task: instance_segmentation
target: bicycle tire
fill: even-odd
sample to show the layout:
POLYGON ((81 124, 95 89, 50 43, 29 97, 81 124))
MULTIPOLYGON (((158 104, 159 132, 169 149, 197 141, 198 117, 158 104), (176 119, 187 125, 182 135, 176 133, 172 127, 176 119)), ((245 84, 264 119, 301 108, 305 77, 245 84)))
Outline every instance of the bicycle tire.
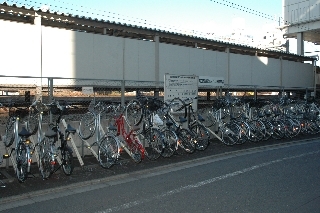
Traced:
POLYGON ((175 132, 171 130, 167 129, 166 129, 162 131, 162 132, 164 136, 163 147, 162 151, 161 156, 166 158, 171 157, 174 153, 176 149, 176 146, 178 138, 175 132))
POLYGON ((308 121, 308 125, 307 126, 309 135, 310 134, 315 134, 319 133, 319 128, 315 122, 313 121, 308 121))
POLYGON ((205 107, 203 108, 198 110, 198 112, 201 116, 205 120, 201 122, 203 123, 205 127, 211 127, 216 124, 217 121, 216 118, 215 119, 213 112, 214 114, 212 107, 205 107))
POLYGON ((249 120, 250 132, 251 132, 249 138, 251 142, 257 142, 262 141, 265 136, 266 132, 266 129, 264 123, 259 120, 251 120, 250 122, 249 120))
POLYGON ((15 118, 11 116, 10 116, 7 121, 6 124, 5 133, 4 144, 6 147, 10 147, 13 143, 15 138, 15 132, 14 128, 15 124, 15 118))
POLYGON ((262 122, 264 123, 266 129, 266 133, 263 139, 265 141, 269 140, 272 136, 273 132, 273 125, 270 121, 266 120, 262 122))
POLYGON ((205 150, 208 146, 209 145, 209 141, 210 137, 209 138, 209 133, 205 126, 201 125, 197 123, 190 127, 191 132, 194 134, 196 140, 195 146, 196 150, 200 150, 201 151, 205 150))
POLYGON ((112 135, 107 135, 102 138, 100 144, 99 142, 98 155, 98 160, 101 167, 105 168, 109 168, 114 165, 117 161, 119 156, 119 146, 116 138, 112 135))
POLYGON ((65 175, 70 176, 72 173, 74 169, 73 156, 72 152, 73 153, 72 149, 68 146, 67 145, 61 150, 62 164, 62 169, 65 175))
MULTIPOLYGON (((293 132, 292 136, 294 137, 300 134, 301 128, 301 124, 299 120, 295 119, 290 119, 293 125, 293 129, 292 133, 293 132)), ((317 126, 319 127, 318 123, 317 126)))
POLYGON ((79 124, 79 135, 83 140, 87 140, 88 139, 94 135, 96 129, 95 116, 92 112, 86 112, 82 117, 79 124))
POLYGON ((145 134, 144 135, 144 139, 147 140, 146 146, 145 147, 145 151, 146 157, 150 160, 154 160, 158 159, 161 155, 163 147, 164 140, 164 136, 158 129, 154 128, 149 128, 145 134))
POLYGON ((230 146, 235 145, 239 139, 240 131, 240 127, 235 123, 227 123, 221 132, 221 135, 222 141, 225 145, 230 146))
POLYGON ((249 140, 249 136, 251 132, 250 131, 250 127, 248 123, 244 121, 239 121, 237 122, 239 126, 241 131, 240 132, 239 139, 236 143, 237 145, 241 145, 248 141, 249 140))
POLYGON ((35 113, 34 110, 31 110, 30 109, 29 114, 27 122, 27 130, 33 135, 37 133, 39 124, 38 115, 39 117, 38 113, 35 113))
POLYGON ((48 148, 46 140, 48 140, 46 137, 43 142, 39 145, 39 153, 40 165, 39 167, 40 173, 43 179, 47 179, 50 177, 52 168, 51 162, 50 164, 51 158, 49 152, 48 153, 48 148))
POLYGON ((180 145, 184 150, 185 152, 190 153, 190 154, 194 152, 196 148, 195 147, 194 139, 192 133, 190 133, 187 129, 181 128, 177 134, 180 141, 180 145))
POLYGON ((22 145, 19 145, 17 150, 16 151, 16 160, 17 166, 16 171, 16 175, 19 182, 22 183, 26 181, 28 177, 28 161, 26 147, 22 145))
POLYGON ((139 163, 144 159, 145 153, 144 149, 140 141, 136 138, 129 147, 130 147, 131 157, 135 163, 139 163))
POLYGON ((127 120, 131 126, 136 126, 140 124, 142 120, 143 116, 143 108, 138 100, 131 100, 128 104, 126 108, 125 115, 127 120))
POLYGON ((273 126, 273 130, 272 137, 274 139, 279 140, 285 137, 285 127, 283 123, 278 120, 272 122, 273 126))

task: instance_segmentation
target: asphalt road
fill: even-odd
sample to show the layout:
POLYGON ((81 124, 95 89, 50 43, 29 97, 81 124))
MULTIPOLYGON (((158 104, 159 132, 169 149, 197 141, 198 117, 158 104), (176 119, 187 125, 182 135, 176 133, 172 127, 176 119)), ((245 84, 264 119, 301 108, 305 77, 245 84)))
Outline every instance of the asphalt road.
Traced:
POLYGON ((117 165, 107 170, 100 167, 94 158, 90 157, 85 158, 85 166, 76 168, 72 176, 67 177, 62 173, 55 173, 50 180, 43 180, 37 175, 21 184, 15 180, 13 171, 2 169, 0 173, 13 176, 4 180, 6 187, 0 189, 0 211, 9 212, 62 212, 91 212, 230 212, 319 212, 320 206, 320 193, 319 189, 320 181, 320 143, 318 139, 306 139, 302 137, 294 140, 270 141, 257 144, 249 144, 227 147, 214 140, 206 151, 180 156, 176 155, 168 159, 162 158, 155 161, 145 161, 137 165, 125 157, 121 165, 117 165))

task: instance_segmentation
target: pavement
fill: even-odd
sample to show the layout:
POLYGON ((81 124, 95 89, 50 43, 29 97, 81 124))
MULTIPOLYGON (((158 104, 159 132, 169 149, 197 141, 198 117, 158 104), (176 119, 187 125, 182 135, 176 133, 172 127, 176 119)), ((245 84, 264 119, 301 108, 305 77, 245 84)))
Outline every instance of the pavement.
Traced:
POLYGON ((98 163, 96 158, 92 155, 83 157, 84 165, 81 167, 76 158, 74 159, 75 163, 75 168, 71 176, 66 176, 60 169, 47 180, 43 180, 40 175, 37 165, 33 164, 31 168, 31 174, 29 174, 29 178, 23 183, 19 183, 15 176, 15 174, 12 167, 6 168, 4 167, 0 168, 0 198, 8 198, 12 196, 17 196, 25 194, 29 196, 42 190, 54 190, 62 187, 76 186, 92 184, 107 177, 116 177, 118 175, 125 175, 134 172, 163 166, 167 166, 174 163, 200 159, 204 157, 215 155, 219 156, 234 152, 250 149, 262 148, 265 146, 277 146, 283 143, 294 143, 300 140, 319 138, 320 134, 313 135, 299 136, 292 139, 271 140, 254 143, 248 142, 241 145, 227 146, 216 140, 211 140, 207 149, 203 151, 197 151, 191 154, 176 155, 176 154, 169 158, 160 157, 159 159, 153 161, 145 159, 140 163, 133 162, 128 155, 124 154, 121 157, 120 163, 108 169, 102 168, 98 163))

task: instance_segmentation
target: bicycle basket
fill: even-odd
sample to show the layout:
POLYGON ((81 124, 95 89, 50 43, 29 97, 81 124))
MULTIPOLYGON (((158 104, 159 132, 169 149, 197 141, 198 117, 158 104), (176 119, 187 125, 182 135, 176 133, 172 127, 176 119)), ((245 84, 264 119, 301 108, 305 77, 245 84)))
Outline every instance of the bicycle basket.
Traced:
POLYGON ((153 99, 148 102, 148 106, 149 110, 154 111, 156 111, 161 108, 161 101, 157 99, 153 99))
POLYGON ((12 107, 10 107, 9 110, 9 116, 16 116, 21 118, 27 116, 29 112, 29 110, 27 109, 12 107))

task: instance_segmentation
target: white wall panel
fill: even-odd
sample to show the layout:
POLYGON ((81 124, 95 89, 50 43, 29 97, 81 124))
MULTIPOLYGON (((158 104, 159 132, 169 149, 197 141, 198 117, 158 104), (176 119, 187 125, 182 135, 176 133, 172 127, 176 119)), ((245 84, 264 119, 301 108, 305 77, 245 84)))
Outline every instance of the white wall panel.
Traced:
POLYGON ((125 75, 125 79, 135 80, 139 80, 139 43, 134 40, 126 39, 125 40, 125 50, 124 59, 125 75))
POLYGON ((125 42, 125 79, 131 80, 144 81, 155 81, 155 56, 154 58, 155 50, 155 43, 147 41, 139 41, 130 39, 126 39, 125 42))
POLYGON ((283 86, 286 87, 312 87, 314 84, 314 77, 313 68, 311 64, 297 63, 293 63, 289 61, 283 61, 283 86))
POLYGON ((277 86, 281 85, 281 76, 280 72, 281 68, 281 64, 279 59, 275 59, 264 57, 257 57, 253 56, 251 57, 252 65, 252 83, 253 85, 266 86, 277 86))
MULTIPOLYGON (((106 71, 106 75, 107 79, 115 79, 122 80, 123 78, 123 59, 124 53, 123 55, 124 43, 125 38, 120 38, 116 37, 108 36, 101 35, 101 39, 104 44, 104 48, 103 55, 101 56, 96 55, 96 57, 102 57, 101 60, 104 61, 104 65, 101 69, 106 71)), ((96 43, 97 46, 100 43, 96 43)))
POLYGON ((232 85, 251 85, 252 83, 252 56, 249 56, 237 54, 230 54, 230 66, 229 83, 225 78, 225 83, 232 85))
POLYGON ((218 76, 217 63, 217 52, 213 51, 203 50, 198 50, 202 52, 203 56, 203 72, 200 74, 203 76, 219 77, 223 77, 222 76, 218 76))
MULTIPOLYGON (((1 75, 16 76, 41 76, 41 45, 40 28, 34 25, 0 20, 0 45, 1 75)), ((25 81, 25 79, 20 80, 16 79, 16 82, 19 83, 25 81)))
POLYGON ((92 78, 105 79, 122 79, 123 77, 123 38, 114 37, 96 34, 93 34, 94 38, 94 52, 93 65, 95 76, 92 76, 92 78))
POLYGON ((216 65, 216 69, 214 74, 213 77, 224 77, 226 83, 227 79, 228 63, 228 53, 222 52, 216 52, 216 62, 215 60, 216 65))
POLYGON ((159 47, 159 66, 160 80, 166 73, 173 74, 177 74, 190 75, 189 60, 189 48, 175 45, 165 44, 161 44, 160 42, 159 47))
POLYGON ((94 68, 94 54, 95 56, 94 47, 94 34, 85 33, 77 32, 73 32, 71 31, 70 33, 74 34, 74 53, 75 67, 75 71, 71 74, 74 76, 78 78, 78 77, 89 78, 96 78, 100 79, 102 77, 99 72, 97 72, 94 68))
POLYGON ((205 73, 204 66, 205 61, 204 60, 204 54, 205 54, 204 50, 199 49, 195 48, 188 48, 190 60, 189 61, 190 67, 189 67, 191 76, 192 75, 200 75, 201 73, 205 73))
POLYGON ((76 41, 75 36, 75 31, 69 31, 61 29, 48 27, 42 27, 42 64, 43 76, 48 77, 59 77, 72 78, 76 77, 75 72, 76 74, 76 70, 75 57, 76 57, 75 46, 76 41))

